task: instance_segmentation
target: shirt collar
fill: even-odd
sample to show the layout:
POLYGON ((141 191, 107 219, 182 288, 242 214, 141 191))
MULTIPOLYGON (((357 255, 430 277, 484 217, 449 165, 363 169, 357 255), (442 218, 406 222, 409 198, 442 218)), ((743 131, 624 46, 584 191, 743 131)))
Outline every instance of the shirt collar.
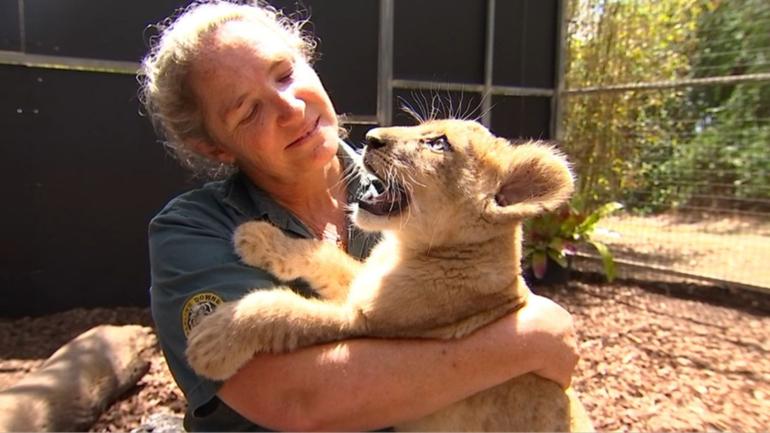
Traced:
MULTIPOLYGON (((231 206, 250 219, 267 219, 274 225, 306 238, 314 237, 310 230, 289 211, 280 205, 266 192, 252 183, 245 174, 239 172, 228 178, 224 186, 224 202, 231 206)), ((362 193, 371 186, 368 175, 361 165, 361 154, 344 141, 340 139, 337 154, 343 164, 343 178, 347 183, 347 195, 348 203, 352 203, 358 200, 362 193)))

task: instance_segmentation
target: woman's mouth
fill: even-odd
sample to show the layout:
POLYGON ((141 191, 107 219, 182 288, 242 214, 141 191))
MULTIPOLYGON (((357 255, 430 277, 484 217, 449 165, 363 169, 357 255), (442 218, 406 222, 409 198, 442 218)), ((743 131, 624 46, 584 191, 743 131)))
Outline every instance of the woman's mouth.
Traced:
POLYGON ((310 127, 306 129, 304 133, 286 146, 287 149, 301 144, 308 138, 314 135, 318 131, 320 122, 320 115, 311 125, 310 127))

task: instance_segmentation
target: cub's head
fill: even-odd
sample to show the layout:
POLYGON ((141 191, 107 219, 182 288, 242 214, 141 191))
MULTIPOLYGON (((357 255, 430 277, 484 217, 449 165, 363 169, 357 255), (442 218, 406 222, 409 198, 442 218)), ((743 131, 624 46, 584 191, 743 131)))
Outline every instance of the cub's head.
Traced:
POLYGON ((523 219, 545 211, 553 210, 569 198, 573 190, 573 179, 568 164, 563 155, 548 145, 537 142, 515 145, 494 136, 478 122, 459 120, 432 120, 413 127, 376 128, 367 133, 367 144, 363 157, 364 166, 382 181, 381 193, 362 197, 354 216, 356 224, 365 229, 375 231, 398 230, 403 240, 430 245, 452 244, 484 240, 509 230, 523 219))

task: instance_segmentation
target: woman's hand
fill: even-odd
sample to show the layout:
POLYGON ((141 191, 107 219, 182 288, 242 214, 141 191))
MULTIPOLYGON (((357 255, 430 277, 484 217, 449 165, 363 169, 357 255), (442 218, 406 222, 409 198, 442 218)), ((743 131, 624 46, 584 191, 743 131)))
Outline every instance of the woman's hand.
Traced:
POLYGON ((565 309, 549 299, 532 294, 529 298, 527 304, 513 316, 517 323, 518 331, 528 341, 526 345, 532 352, 534 367, 533 373, 556 382, 565 388, 570 385, 573 372, 579 358, 573 320, 571 316, 565 309))

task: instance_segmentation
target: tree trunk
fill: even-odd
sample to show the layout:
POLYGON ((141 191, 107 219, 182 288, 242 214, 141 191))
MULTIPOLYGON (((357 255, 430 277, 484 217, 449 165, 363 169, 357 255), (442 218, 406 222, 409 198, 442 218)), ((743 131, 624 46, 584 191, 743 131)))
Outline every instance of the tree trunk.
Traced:
POLYGON ((136 325, 120 326, 103 325, 95 327, 72 340, 58 350, 36 371, 30 372, 16 384, 0 392, 0 431, 85 431, 95 422, 106 407, 124 392, 133 386, 149 369, 149 361, 145 355, 147 350, 156 344, 156 339, 150 328, 136 325))

